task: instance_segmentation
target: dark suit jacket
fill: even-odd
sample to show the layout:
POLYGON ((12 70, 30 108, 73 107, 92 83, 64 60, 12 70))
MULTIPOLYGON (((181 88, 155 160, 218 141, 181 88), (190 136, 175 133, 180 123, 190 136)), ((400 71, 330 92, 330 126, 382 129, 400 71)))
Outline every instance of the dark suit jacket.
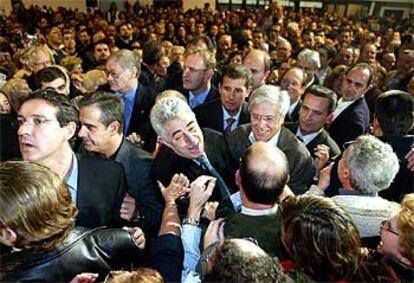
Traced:
POLYGON ((330 125, 328 129, 329 134, 336 142, 340 147, 346 142, 354 140, 359 136, 368 133, 369 127, 369 121, 370 115, 368 106, 363 96, 355 101, 344 110, 330 125))
MULTIPOLYGON (((310 154, 303 143, 302 143, 288 130, 282 127, 277 145, 279 149, 285 153, 289 164, 290 177, 289 186, 295 194, 300 194, 305 192, 312 179, 314 173, 313 162, 310 154)), ((239 127, 229 135, 226 137, 231 156, 232 168, 234 170, 238 168, 240 158, 251 144, 251 143, 248 137, 251 131, 251 124, 246 124, 239 127)))
POLYGON ((299 111, 301 107, 302 103, 302 100, 299 99, 299 101, 297 105, 295 107, 291 114, 287 113, 285 117, 285 122, 294 122, 298 121, 299 117, 299 111))
POLYGON ((407 167, 407 161, 404 156, 409 152, 414 143, 414 135, 408 135, 406 136, 383 136, 378 138, 384 142, 390 144, 394 151, 398 156, 400 168, 394 180, 388 189, 380 192, 379 195, 384 198, 392 201, 401 202, 405 194, 412 193, 414 192, 414 175, 407 167))
MULTIPOLYGON (((223 115, 224 117, 221 101, 220 99, 216 99, 205 103, 195 108, 194 111, 197 120, 201 128, 210 128, 220 132, 225 133, 225 129, 226 125, 223 122, 223 115)), ((250 121, 250 116, 248 111, 248 107, 246 101, 242 105, 242 109, 239 118, 237 126, 251 122, 250 121)))
POLYGON ((127 184, 124 170, 121 164, 113 161, 95 157, 78 156, 78 180, 77 205, 79 212, 75 225, 91 228, 103 226, 116 227, 120 227, 122 223, 119 214, 124 195, 127 191, 127 184))
MULTIPOLYGON (((203 169, 196 163, 192 160, 180 156, 167 146, 163 145, 161 149, 155 158, 151 173, 151 177, 155 183, 158 179, 164 186, 168 186, 174 174, 179 173, 185 174, 191 182, 201 175, 212 175, 203 169)), ((234 177, 229 169, 230 162, 229 164, 226 142, 223 135, 216 131, 209 129, 203 129, 204 141, 204 146, 205 152, 211 164, 219 173, 230 189, 234 187, 234 177)), ((221 196, 218 188, 214 188, 211 200, 221 200, 221 196)))
POLYGON ((20 159, 21 157, 19 146, 17 131, 17 122, 15 116, 11 114, 0 114, 0 161, 5 161, 13 159, 20 159))
POLYGON ((238 213, 226 218, 226 224, 224 227, 224 234, 226 239, 239 238, 251 238, 255 239, 260 247, 272 256, 276 256, 280 259, 286 258, 281 241, 280 228, 280 208, 276 214, 257 216, 252 216, 238 213))
POLYGON ((155 149, 156 141, 156 135, 150 123, 149 117, 151 109, 155 102, 156 95, 150 88, 145 86, 142 84, 138 84, 134 105, 130 122, 127 132, 127 136, 128 135, 134 132, 140 135, 145 142, 143 148, 151 153, 155 149))
POLYGON ((136 199, 142 222, 142 226, 145 232, 153 233, 157 233, 161 220, 163 209, 162 203, 160 203, 156 196, 152 182, 150 178, 150 172, 153 162, 153 157, 147 152, 139 148, 127 140, 125 138, 115 156, 115 161, 116 161, 122 164, 125 170, 130 194, 136 199))
MULTIPOLYGON (((314 139, 309 142, 306 146, 308 150, 311 154, 312 158, 315 159, 315 154, 314 150, 319 144, 323 144, 329 147, 330 149, 330 159, 331 159, 341 154, 341 151, 339 147, 336 143, 330 136, 328 132, 324 129, 323 129, 321 133, 317 135, 314 139)), ((299 125, 298 122, 288 122, 290 123, 285 123, 284 126, 288 129, 289 129, 295 136, 299 125)))

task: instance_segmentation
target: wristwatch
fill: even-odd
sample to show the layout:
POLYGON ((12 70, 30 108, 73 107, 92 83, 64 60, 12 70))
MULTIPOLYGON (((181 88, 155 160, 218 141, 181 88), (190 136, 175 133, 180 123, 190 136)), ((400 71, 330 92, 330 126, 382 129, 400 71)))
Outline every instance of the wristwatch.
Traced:
POLYGON ((182 225, 187 224, 198 227, 200 225, 200 221, 199 219, 189 218, 184 218, 182 224, 184 224, 182 225))

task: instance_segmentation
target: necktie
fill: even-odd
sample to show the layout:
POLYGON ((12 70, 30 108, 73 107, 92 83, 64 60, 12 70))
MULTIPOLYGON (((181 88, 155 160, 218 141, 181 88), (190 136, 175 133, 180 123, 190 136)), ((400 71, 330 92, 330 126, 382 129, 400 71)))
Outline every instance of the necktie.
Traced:
POLYGON ((231 117, 227 119, 226 120, 226 124, 225 133, 228 134, 232 131, 232 127, 233 123, 237 120, 235 118, 231 117))
POLYGON ((223 200, 229 198, 230 198, 230 192, 227 186, 221 176, 211 164, 205 155, 202 155, 202 156, 196 159, 196 161, 200 163, 201 167, 206 170, 217 179, 216 181, 216 185, 217 185, 220 191, 221 196, 223 200))

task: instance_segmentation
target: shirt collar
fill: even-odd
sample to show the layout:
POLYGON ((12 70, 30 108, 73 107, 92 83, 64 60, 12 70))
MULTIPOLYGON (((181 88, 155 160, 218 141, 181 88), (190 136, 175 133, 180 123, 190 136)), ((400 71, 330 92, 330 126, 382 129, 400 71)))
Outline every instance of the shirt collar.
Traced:
POLYGON ((225 121, 229 118, 233 118, 237 121, 238 121, 241 113, 242 108, 241 106, 237 114, 233 116, 228 113, 226 109, 225 109, 223 105, 222 107, 223 111, 223 120, 225 121))
POLYGON ((197 106, 205 102, 206 99, 211 88, 211 85, 209 85, 208 88, 201 92, 197 95, 196 95, 191 91, 189 91, 189 101, 197 101, 197 106))
POLYGON ((298 137, 301 137, 303 141, 304 144, 306 145, 319 135, 323 130, 323 128, 322 128, 318 131, 310 134, 304 135, 301 131, 299 126, 296 133, 297 138, 298 137))
POLYGON ((364 196, 373 197, 378 196, 378 193, 364 193, 359 191, 346 189, 342 188, 338 189, 339 195, 349 195, 364 196))
POLYGON ((72 150, 72 157, 71 166, 64 178, 65 183, 68 185, 70 190, 72 190, 77 191, 78 173, 78 161, 76 156, 72 150))
POLYGON ((129 91, 125 93, 126 94, 120 92, 116 92, 116 95, 119 97, 123 98, 125 101, 126 102, 133 102, 135 100, 135 96, 138 88, 138 83, 136 83, 129 91))
POLYGON ((260 210, 256 209, 248 208, 242 205, 241 209, 241 213, 245 215, 252 216, 264 216, 269 215, 276 214, 276 213, 278 209, 278 205, 276 203, 275 206, 271 208, 267 209, 262 209, 260 210))
MULTIPOLYGON (((277 147, 278 141, 280 135, 280 131, 274 135, 269 141, 267 141, 268 144, 273 146, 277 147)), ((257 141, 254 135, 253 131, 251 131, 248 137, 249 141, 253 144, 253 143, 257 142, 257 141)))

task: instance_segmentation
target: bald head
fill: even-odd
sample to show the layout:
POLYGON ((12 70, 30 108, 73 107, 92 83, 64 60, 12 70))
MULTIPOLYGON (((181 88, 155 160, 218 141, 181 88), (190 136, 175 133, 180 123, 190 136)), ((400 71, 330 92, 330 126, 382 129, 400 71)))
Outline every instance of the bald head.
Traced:
POLYGON ((263 50, 253 49, 248 53, 244 59, 244 65, 252 72, 253 80, 252 85, 253 89, 257 88, 264 84, 265 84, 266 79, 270 73, 271 64, 271 60, 269 54, 263 50))
POLYGON ((260 204, 275 204, 278 198, 282 192, 288 180, 289 172, 287 160, 283 152, 276 148, 264 142, 258 142, 251 145, 242 157, 240 168, 240 184, 246 197, 252 202, 260 204))

